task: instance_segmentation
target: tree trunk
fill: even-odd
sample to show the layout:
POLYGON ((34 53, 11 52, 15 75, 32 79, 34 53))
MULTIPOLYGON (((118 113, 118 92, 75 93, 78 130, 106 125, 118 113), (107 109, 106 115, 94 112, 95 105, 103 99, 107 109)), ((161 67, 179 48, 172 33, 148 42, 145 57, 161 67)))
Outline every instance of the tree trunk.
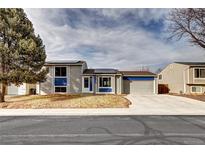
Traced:
POLYGON ((5 96, 6 90, 6 86, 3 82, 1 86, 0 98, 0 102, 5 102, 5 96))

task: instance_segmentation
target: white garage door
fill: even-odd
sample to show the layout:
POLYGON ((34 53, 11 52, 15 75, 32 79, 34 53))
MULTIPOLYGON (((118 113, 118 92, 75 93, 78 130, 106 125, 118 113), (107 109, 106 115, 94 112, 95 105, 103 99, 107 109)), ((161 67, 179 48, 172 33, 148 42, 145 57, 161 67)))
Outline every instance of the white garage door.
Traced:
POLYGON ((130 81, 130 94, 153 94, 154 92, 154 81, 152 80, 150 81, 130 81))
POLYGON ((26 85, 24 82, 23 84, 19 86, 14 86, 16 85, 12 84, 9 86, 8 87, 8 95, 25 95, 26 93, 26 85))
POLYGON ((8 85, 8 95, 18 95, 18 87, 13 84, 12 83, 9 87, 8 85))

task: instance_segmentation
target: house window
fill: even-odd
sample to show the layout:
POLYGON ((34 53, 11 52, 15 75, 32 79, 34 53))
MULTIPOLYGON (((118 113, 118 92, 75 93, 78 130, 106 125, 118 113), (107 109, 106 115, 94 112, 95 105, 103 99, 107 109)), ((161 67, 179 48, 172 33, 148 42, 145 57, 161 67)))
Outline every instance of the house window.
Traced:
POLYGON ((55 92, 66 92, 67 90, 67 88, 65 87, 55 87, 55 92))
POLYGON ((55 86, 67 86, 67 78, 55 78, 54 83, 55 86))
POLYGON ((84 77, 84 88, 88 88, 89 86, 89 78, 88 77, 84 77))
POLYGON ((62 76, 66 76, 67 73, 66 68, 67 67, 55 67, 55 76, 61 77, 62 76))
POLYGON ((111 87, 111 77, 100 77, 99 80, 99 87, 111 87))
POLYGON ((158 76, 159 80, 163 79, 162 78, 162 75, 161 74, 158 76))
POLYGON ((191 88, 191 92, 196 93, 201 93, 202 89, 200 86, 192 86, 191 88))
POLYGON ((195 68, 194 71, 194 77, 197 78, 205 78, 205 69, 197 68, 195 68))

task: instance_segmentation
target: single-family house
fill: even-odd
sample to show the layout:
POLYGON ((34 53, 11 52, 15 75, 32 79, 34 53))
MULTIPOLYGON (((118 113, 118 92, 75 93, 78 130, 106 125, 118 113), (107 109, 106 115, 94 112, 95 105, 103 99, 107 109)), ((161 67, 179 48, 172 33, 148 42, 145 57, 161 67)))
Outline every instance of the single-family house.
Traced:
POLYGON ((205 93, 205 62, 175 62, 171 64, 170 64, 165 68, 158 74, 158 81, 159 85, 167 85, 170 93, 174 93, 193 94, 201 94, 205 93))
POLYGON ((50 61, 46 62, 45 67, 49 68, 49 72, 47 75, 47 80, 38 84, 37 87, 37 93, 40 94, 67 93, 83 93, 106 94, 120 94, 124 93, 129 94, 131 93, 136 94, 155 94, 158 92, 157 87, 158 89, 157 82, 157 75, 153 73, 146 71, 120 71, 116 69, 104 69, 100 68, 94 69, 88 69, 86 61, 50 61))

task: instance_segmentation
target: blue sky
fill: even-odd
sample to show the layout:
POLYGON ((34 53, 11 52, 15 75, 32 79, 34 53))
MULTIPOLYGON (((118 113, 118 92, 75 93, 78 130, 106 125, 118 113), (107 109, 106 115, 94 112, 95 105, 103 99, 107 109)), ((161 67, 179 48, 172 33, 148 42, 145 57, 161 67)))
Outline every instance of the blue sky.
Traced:
POLYGON ((116 68, 122 70, 137 70, 143 67, 148 67, 151 71, 155 71, 159 68, 163 68, 169 63, 176 61, 205 61, 205 51, 197 47, 191 46, 186 40, 180 41, 167 41, 167 37, 168 35, 166 31, 168 23, 165 19, 167 16, 170 10, 166 9, 25 9, 29 19, 33 22, 36 33, 40 34, 46 47, 47 59, 52 60, 68 59, 75 60, 86 60, 90 68, 116 68))

